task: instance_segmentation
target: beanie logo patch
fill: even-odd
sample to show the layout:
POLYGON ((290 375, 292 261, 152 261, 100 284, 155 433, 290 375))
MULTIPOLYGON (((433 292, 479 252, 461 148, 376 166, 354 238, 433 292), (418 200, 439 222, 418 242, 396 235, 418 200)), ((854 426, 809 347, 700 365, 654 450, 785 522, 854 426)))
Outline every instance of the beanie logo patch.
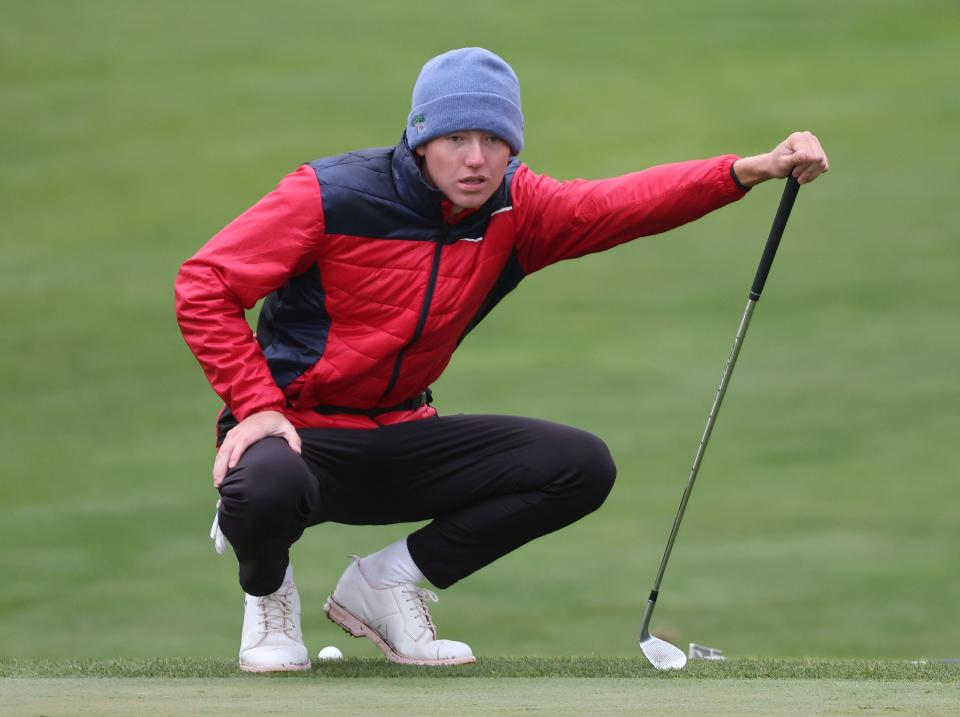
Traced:
POLYGON ((426 129, 426 120, 425 115, 419 114, 412 119, 412 123, 418 134, 422 134, 426 129))

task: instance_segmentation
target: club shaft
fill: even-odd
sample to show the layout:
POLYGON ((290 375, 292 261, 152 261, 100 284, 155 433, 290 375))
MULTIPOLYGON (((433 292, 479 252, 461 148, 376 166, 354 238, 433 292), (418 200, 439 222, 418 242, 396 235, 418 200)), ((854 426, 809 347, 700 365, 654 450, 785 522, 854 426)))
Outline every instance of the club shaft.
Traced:
POLYGON ((757 301, 750 298, 748 301, 739 325, 729 357, 707 419, 706 425, 693 461, 686 486, 669 536, 653 587, 653 591, 659 591, 664 573, 704 455, 721 406, 757 301))
POLYGON ((787 180, 757 271, 739 327, 700 441, 681 500, 642 619, 641 628, 642 639, 649 635, 648 628, 669 558, 718 414, 721 406, 756 304, 762 292, 799 189, 799 183, 792 175, 787 180))

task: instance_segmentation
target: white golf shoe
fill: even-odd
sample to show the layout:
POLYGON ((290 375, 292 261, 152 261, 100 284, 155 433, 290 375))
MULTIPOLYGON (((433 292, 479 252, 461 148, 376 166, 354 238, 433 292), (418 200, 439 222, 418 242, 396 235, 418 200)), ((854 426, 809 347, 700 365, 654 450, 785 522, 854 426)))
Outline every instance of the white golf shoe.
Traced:
POLYGON ((289 566, 283 582, 278 590, 270 595, 259 597, 246 594, 239 663, 241 669, 249 672, 300 671, 310 669, 311 663, 303 641, 300 623, 301 609, 300 598, 292 577, 292 570, 289 566))
POLYGON ((475 658, 470 647, 464 643, 448 640, 438 640, 435 627, 426 604, 427 600, 438 602, 436 594, 411 583, 377 590, 369 585, 359 569, 359 560, 355 558, 340 579, 333 593, 326 601, 324 611, 328 618, 354 637, 369 637, 394 663, 420 665, 452 665, 473 663, 475 658))

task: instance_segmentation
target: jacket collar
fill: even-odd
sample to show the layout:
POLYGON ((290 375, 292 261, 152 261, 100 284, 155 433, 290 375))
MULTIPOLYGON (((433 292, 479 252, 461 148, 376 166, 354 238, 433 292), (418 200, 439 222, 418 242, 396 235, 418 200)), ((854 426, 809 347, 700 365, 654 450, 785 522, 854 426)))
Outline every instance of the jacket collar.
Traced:
POLYGON ((399 198, 409 208, 432 224, 445 227, 453 234, 468 236, 475 234, 478 227, 482 230, 488 221, 491 214, 509 204, 508 183, 518 162, 515 158, 508 167, 507 174, 504 180, 487 202, 475 211, 466 213, 452 224, 447 225, 443 205, 445 198, 442 192, 428 184, 422 174, 416 157, 410 148, 405 133, 393 153, 391 165, 394 184, 399 198))

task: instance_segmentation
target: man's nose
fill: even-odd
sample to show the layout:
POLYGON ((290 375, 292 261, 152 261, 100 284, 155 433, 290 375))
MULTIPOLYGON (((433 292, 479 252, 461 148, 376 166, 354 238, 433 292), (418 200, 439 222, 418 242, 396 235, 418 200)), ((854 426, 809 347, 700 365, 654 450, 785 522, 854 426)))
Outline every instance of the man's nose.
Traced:
POLYGON ((470 141, 469 140, 464 160, 467 165, 471 167, 475 167, 482 166, 485 162, 485 158, 481 142, 475 139, 470 141))

